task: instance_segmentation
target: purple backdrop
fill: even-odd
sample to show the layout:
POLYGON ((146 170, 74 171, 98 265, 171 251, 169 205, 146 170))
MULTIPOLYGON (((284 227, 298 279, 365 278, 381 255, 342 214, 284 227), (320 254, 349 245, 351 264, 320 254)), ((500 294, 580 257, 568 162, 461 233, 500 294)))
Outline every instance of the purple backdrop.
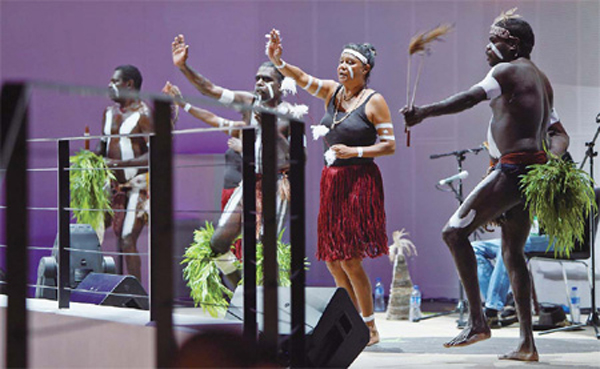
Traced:
MULTIPOLYGON (((264 34, 273 27, 280 29, 284 40, 284 59, 321 78, 335 78, 335 69, 341 47, 347 42, 370 42, 378 48, 378 56, 370 85, 386 97, 396 125, 397 151, 394 156, 377 159, 384 177, 389 236, 396 229, 406 228, 418 248, 419 256, 408 260, 413 280, 421 285, 425 297, 458 297, 458 282, 450 255, 440 238, 440 230, 458 204, 452 195, 435 190, 434 185, 439 179, 456 173, 456 161, 451 157, 430 161, 428 155, 479 146, 484 139, 490 111, 484 104, 457 116, 435 118, 412 131, 412 147, 405 148, 401 117, 395 112, 405 104, 406 52, 409 39, 414 33, 444 22, 454 23, 456 28, 446 41, 433 45, 433 54, 427 58, 417 97, 417 104, 438 100, 478 82, 488 70, 483 53, 490 23, 504 9, 515 6, 532 24, 538 40, 532 57, 554 82, 557 107, 572 137, 572 150, 577 160, 583 156, 583 143, 595 129, 591 124, 597 112, 600 80, 599 4, 595 2, 559 1, 428 1, 238 1, 67 2, 39 1, 1 2, 1 34, 0 76, 3 81, 17 79, 53 81, 81 85, 106 86, 114 66, 127 63, 137 65, 145 76, 143 91, 158 92, 167 79, 179 85, 185 95, 198 95, 171 63, 170 42, 177 33, 184 33, 190 46, 190 64, 215 82, 231 89, 252 89, 256 68, 264 59, 264 34)), ((85 124, 96 134, 100 132, 102 108, 109 102, 105 98, 91 97, 78 98, 49 91, 36 91, 33 96, 30 137, 55 137, 81 135, 85 124)), ((307 252, 312 263, 307 280, 311 285, 332 285, 333 281, 323 264, 314 260, 318 203, 318 184, 322 160, 321 143, 310 141, 308 145, 307 186, 307 252)), ((214 194, 219 193, 221 182, 218 170, 177 178, 176 206, 180 209, 218 207, 214 194)), ((175 145, 179 163, 207 154, 220 154, 226 149, 226 136, 217 133, 177 137, 175 145)), ((55 173, 32 174, 31 206, 56 206, 55 173)), ((32 213, 31 245, 51 245, 56 233, 55 216, 52 212, 32 213)), ((30 167, 55 167, 55 143, 31 145, 32 155, 30 167)), ((486 154, 468 157, 464 167, 471 175, 465 182, 465 191, 472 189, 486 169, 486 154)), ((365 261, 371 280, 380 276, 388 287, 392 272, 386 258, 365 261)), ((308 124, 319 122, 324 106, 302 91, 290 101, 310 104, 308 124)), ((201 127, 183 112, 177 129, 201 127)), ((41 254, 37 253, 30 258, 33 273, 41 254)), ((236 112, 218 110, 227 117, 237 118, 236 112)), ((212 219, 212 215, 204 214, 201 219, 212 219)))

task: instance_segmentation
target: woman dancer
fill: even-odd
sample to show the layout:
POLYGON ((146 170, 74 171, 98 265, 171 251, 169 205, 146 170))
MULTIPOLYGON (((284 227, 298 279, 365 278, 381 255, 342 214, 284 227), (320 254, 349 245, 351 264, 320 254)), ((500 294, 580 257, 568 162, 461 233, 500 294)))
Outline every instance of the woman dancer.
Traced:
POLYGON ((327 164, 322 171, 320 190, 320 207, 318 221, 318 259, 326 261, 329 270, 335 280, 336 286, 346 289, 370 330, 369 346, 379 342, 379 335, 375 325, 370 281, 362 266, 362 259, 367 256, 373 258, 388 253, 383 189, 381 175, 372 158, 395 153, 395 141, 390 112, 383 96, 367 87, 370 72, 374 66, 375 50, 370 44, 347 44, 342 51, 337 69, 338 81, 318 79, 291 65, 282 60, 282 49, 280 33, 273 29, 268 36, 267 53, 269 58, 283 75, 293 78, 298 84, 312 95, 324 100, 326 112, 315 132, 323 132, 327 151, 325 155, 327 164))

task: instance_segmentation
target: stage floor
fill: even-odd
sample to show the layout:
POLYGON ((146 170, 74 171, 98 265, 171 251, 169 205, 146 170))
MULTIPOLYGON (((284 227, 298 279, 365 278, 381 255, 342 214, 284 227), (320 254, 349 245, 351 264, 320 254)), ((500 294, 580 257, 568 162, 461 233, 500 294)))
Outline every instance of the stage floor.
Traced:
POLYGON ((467 347, 446 349, 441 345, 459 333, 456 322, 458 314, 434 318, 416 323, 405 321, 390 321, 385 319, 385 313, 376 313, 376 322, 382 339, 379 344, 366 348, 356 359, 351 368, 394 368, 398 367, 417 368, 509 368, 525 366, 539 368, 600 368, 600 340, 596 339, 593 328, 589 327, 579 331, 559 332, 541 336, 534 332, 537 347, 540 355, 540 362, 535 364, 500 360, 496 357, 515 349, 518 341, 519 331, 518 323, 510 326, 492 330, 492 338, 467 347))
MULTIPOLYGON (((535 337, 540 356, 540 362, 535 364, 498 360, 497 356, 510 351, 516 347, 519 333, 518 324, 492 331, 492 338, 468 347, 447 349, 441 345, 459 333, 456 323, 458 314, 434 318, 416 323, 405 321, 390 321, 385 319, 385 313, 376 313, 376 321, 381 337, 381 342, 364 350, 350 368, 511 368, 532 365, 538 368, 600 368, 600 341, 595 338, 593 329, 589 327, 579 331, 563 332, 540 336, 536 332, 535 337)), ((55 302, 37 299, 28 299, 28 308, 30 312, 31 367, 91 368, 104 367, 152 368, 154 363, 154 327, 148 325, 149 316, 147 311, 73 303, 70 309, 57 309, 55 302), (132 357, 131 352, 138 353, 132 357)), ((197 308, 176 308, 174 312, 174 323, 178 326, 176 334, 179 344, 190 337, 198 328, 203 329, 208 327, 241 330, 241 323, 212 318, 197 308)), ((0 307, 6 306, 6 297, 0 294, 0 307)), ((5 319, 4 309, 0 308, 0 319, 5 319)), ((0 330, 4 332, 3 321, 0 321, 0 330)))

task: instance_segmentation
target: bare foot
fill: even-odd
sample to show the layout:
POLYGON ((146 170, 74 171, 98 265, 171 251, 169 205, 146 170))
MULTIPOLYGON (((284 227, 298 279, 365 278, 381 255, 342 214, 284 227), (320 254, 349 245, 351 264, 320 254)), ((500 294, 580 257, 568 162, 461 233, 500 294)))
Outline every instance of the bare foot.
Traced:
POLYGON ((485 326, 487 327, 477 329, 468 325, 460 334, 453 339, 443 344, 447 348, 454 347, 458 347, 467 346, 475 343, 481 341, 491 338, 491 333, 489 327, 485 326))
POLYGON ((368 326, 370 333, 370 339, 368 343, 367 342, 367 346, 371 346, 380 342, 380 337, 377 329, 373 321, 373 323, 371 326, 368 322, 367 325, 368 326))
POLYGON ((497 357, 501 360, 506 360, 527 361, 532 361, 536 362, 539 361, 539 356, 536 350, 530 351, 522 349, 514 351, 497 357))

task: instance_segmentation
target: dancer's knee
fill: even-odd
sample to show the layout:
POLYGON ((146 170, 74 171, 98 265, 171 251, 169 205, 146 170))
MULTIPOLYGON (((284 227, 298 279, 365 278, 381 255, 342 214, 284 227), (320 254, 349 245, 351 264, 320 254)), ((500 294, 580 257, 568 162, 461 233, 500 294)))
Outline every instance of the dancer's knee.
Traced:
POLYGON ((346 274, 351 275, 355 274, 360 273, 363 271, 362 265, 362 261, 358 259, 352 259, 348 260, 345 260, 340 263, 342 268, 346 274))
POLYGON ((214 253, 219 254, 223 254, 229 251, 231 246, 231 242, 215 234, 211 239, 210 244, 210 246, 214 253))
POLYGON ((342 275, 345 273, 344 272, 339 261, 327 261, 326 263, 327 267, 330 272, 334 277, 337 276, 342 275))
POLYGON ((442 237, 447 246, 451 249, 455 249, 459 245, 460 245, 463 240, 468 240, 468 233, 465 229, 461 228, 457 228, 446 226, 442 232, 442 237))

